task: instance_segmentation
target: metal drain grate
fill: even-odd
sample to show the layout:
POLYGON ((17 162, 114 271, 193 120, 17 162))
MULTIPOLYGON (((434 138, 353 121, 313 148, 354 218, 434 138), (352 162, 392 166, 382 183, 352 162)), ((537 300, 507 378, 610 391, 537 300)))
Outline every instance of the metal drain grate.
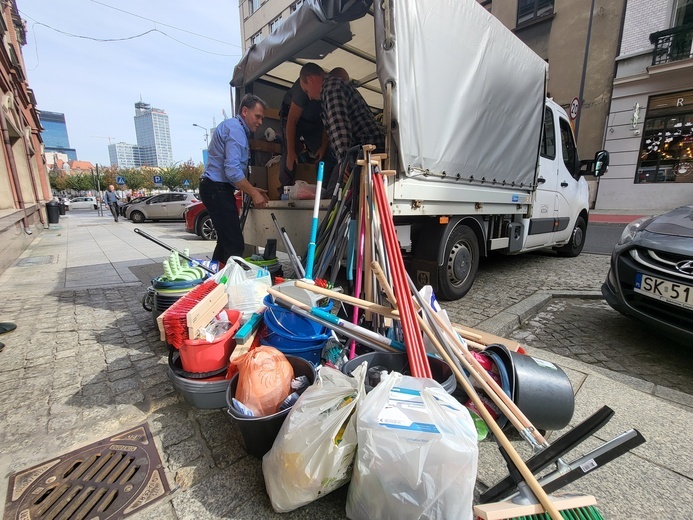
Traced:
POLYGON ((11 475, 9 483, 4 519, 63 520, 78 520, 90 518, 107 519, 122 518, 140 510, 154 501, 168 495, 170 489, 163 471, 160 458, 148 427, 143 425, 11 475))

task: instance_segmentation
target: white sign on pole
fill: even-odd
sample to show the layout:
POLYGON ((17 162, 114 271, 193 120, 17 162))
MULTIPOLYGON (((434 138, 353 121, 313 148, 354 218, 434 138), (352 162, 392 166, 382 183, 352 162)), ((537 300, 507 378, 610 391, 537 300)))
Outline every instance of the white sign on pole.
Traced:
POLYGON ((579 112, 580 106, 580 102, 579 100, 576 96, 572 101, 570 107, 570 113, 569 113, 571 120, 575 120, 576 119, 579 112))

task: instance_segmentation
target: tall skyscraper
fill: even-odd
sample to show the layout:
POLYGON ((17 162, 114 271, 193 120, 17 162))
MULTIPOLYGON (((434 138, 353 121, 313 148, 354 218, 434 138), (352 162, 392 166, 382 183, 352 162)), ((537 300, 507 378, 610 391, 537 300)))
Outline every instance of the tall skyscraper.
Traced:
POLYGON ((39 117, 43 131, 40 133, 44 143, 45 154, 56 153, 62 153, 67 155, 70 160, 77 160, 76 150, 70 147, 65 118, 63 113, 43 111, 39 111, 39 117))
POLYGON ((139 146, 132 144, 121 142, 108 145, 110 164, 119 168, 135 168, 142 165, 140 150, 141 150, 139 146))
POLYGON ((173 163, 168 115, 162 109, 152 108, 149 104, 141 102, 135 103, 135 114, 134 118, 137 141, 140 151, 141 166, 168 167, 173 163))

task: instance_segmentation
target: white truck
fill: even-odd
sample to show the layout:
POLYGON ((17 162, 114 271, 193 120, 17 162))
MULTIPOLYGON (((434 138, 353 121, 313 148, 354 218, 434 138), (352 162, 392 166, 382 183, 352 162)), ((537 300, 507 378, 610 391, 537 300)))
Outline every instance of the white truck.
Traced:
MULTIPOLYGON (((547 64, 474 0, 306 0, 276 31, 249 49, 236 67, 231 84, 237 97, 252 91, 276 107, 296 79, 303 64, 312 60, 327 70, 340 66, 346 69, 368 103, 383 116, 387 134, 388 169, 396 170, 396 175, 387 177, 387 193, 409 271, 418 285, 431 284, 441 298, 456 299, 467 294, 475 278, 480 258, 492 251, 514 254, 550 247, 566 257, 581 254, 588 224, 589 196, 585 175, 602 175, 608 165, 608 153, 600 150, 593 161, 580 161, 568 116, 560 106, 546 97, 547 64)), ((269 213, 276 213, 300 252, 308 244, 311 201, 275 201, 266 209, 253 209, 247 217, 245 238, 257 246, 276 233, 269 213)))

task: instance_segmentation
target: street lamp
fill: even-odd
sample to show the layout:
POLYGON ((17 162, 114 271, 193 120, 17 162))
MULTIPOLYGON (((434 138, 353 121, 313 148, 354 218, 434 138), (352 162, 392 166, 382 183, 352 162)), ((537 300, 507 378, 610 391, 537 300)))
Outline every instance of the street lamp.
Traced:
POLYGON ((193 126, 198 127, 204 130, 205 132, 205 136, 206 146, 208 149, 208 142, 209 132, 207 128, 203 127, 200 125, 193 123, 193 126))

